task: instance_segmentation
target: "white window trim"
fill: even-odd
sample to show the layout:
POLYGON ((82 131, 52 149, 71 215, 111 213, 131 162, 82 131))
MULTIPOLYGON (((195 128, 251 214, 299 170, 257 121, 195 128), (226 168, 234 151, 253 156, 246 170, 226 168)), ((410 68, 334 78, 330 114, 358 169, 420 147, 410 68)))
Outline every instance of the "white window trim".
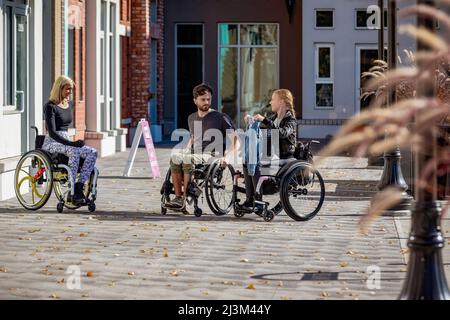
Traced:
POLYGON ((335 48, 335 43, 315 43, 314 48, 315 46, 314 57, 314 109, 321 109, 319 110, 328 109, 335 109, 335 94, 336 90, 334 81, 335 71, 334 63, 335 59, 335 54, 334 56, 335 48), (317 106, 317 92, 316 90, 317 84, 333 84, 333 102, 332 106, 317 106), (319 48, 330 48, 330 78, 319 78, 319 48))
MULTIPOLYGON (((217 24, 217 42, 218 46, 217 53, 217 82, 218 86, 217 99, 217 105, 218 111, 221 111, 221 107, 220 80, 220 52, 222 48, 237 48, 238 52, 237 65, 238 70, 237 75, 238 79, 237 80, 237 114, 240 115, 241 107, 240 103, 241 99, 241 94, 240 90, 241 84, 241 77, 240 72, 241 66, 240 51, 244 48, 268 48, 277 49, 277 62, 278 70, 280 70, 280 24, 272 22, 238 22, 240 23, 232 22, 222 22, 217 24), (240 25, 262 25, 277 25, 277 45, 240 45, 240 25), (238 25, 237 38, 237 45, 222 45, 220 42, 220 25, 238 25)), ((279 84, 280 80, 278 71, 276 83, 277 81, 276 87, 279 88, 279 84)), ((239 126, 240 122, 239 120, 238 124, 239 126)))
MULTIPOLYGON (((0 2, 0 5, 2 9, 2 16, 3 32, 1 41, 3 42, 3 53, 2 62, 5 67, 6 63, 7 49, 8 47, 6 41, 6 28, 5 9, 7 6, 12 8, 13 30, 12 46, 13 52, 11 59, 13 79, 13 98, 15 97, 17 80, 16 67, 17 60, 16 53, 16 15, 24 16, 27 17, 27 30, 26 28, 27 40, 26 54, 27 60, 27 75, 29 71, 29 37, 30 37, 28 16, 30 11, 30 8, 28 4, 22 4, 7 0, 0 2)), ((26 97, 24 101, 25 104, 22 109, 15 105, 5 104, 7 97, 3 95, 3 99, 0 103, 3 115, 23 113, 27 107, 28 103, 28 96, 29 86, 27 82, 26 89, 27 87, 26 97)), ((6 88, 8 80, 7 77, 7 70, 3 68, 3 92, 6 93, 6 88)))
POLYGON ((336 25, 336 18, 335 9, 333 8, 315 8, 314 11, 314 29, 319 30, 331 30, 335 29, 336 25), (317 26, 317 12, 319 11, 332 11, 333 23, 334 24, 330 27, 321 27, 317 26))

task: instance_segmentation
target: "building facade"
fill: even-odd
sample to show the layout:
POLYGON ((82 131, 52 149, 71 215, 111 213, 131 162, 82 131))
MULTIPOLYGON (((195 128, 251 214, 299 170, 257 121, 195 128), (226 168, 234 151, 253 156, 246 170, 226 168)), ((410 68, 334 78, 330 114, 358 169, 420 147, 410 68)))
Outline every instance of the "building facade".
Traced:
MULTIPOLYGON (((373 65, 373 61, 378 59, 378 30, 372 28, 374 11, 368 11, 370 6, 377 5, 379 1, 367 0, 344 0, 340 1, 324 0, 303 0, 303 21, 302 30, 304 42, 302 58, 304 66, 302 95, 303 109, 302 119, 300 120, 301 136, 307 138, 324 138, 335 134, 345 120, 360 112, 368 106, 368 102, 360 100, 361 91, 364 86, 364 80, 360 78, 362 73, 369 70, 373 65)), ((415 50, 415 41, 405 36, 399 36, 397 50, 401 57, 404 50, 415 50)), ((385 32, 385 55, 387 55, 387 1, 385 1, 384 13, 385 23, 383 27, 385 32)), ((416 23, 413 18, 398 18, 398 24, 409 23, 416 23)), ((399 4, 400 8, 412 4, 403 2, 399 4)))
MULTIPOLYGON (((197 110, 192 100, 192 88, 202 82, 207 82, 214 88, 213 107, 230 115, 234 122, 241 127, 244 115, 266 110, 269 103, 272 90, 281 87, 290 88, 297 99, 301 97, 302 79, 302 39, 301 28, 302 10, 301 1, 290 1, 291 6, 287 6, 286 1, 272 0, 263 1, 253 0, 219 0, 215 1, 193 0, 185 1, 165 0, 164 51, 164 134, 169 139, 172 132, 178 128, 187 128, 187 116, 197 110)), ((297 100, 296 109, 301 116, 301 104, 297 100)))
POLYGON ((66 75, 72 78, 76 84, 72 100, 73 120, 69 133, 74 139, 84 139, 87 144, 96 148, 100 157, 126 150, 127 135, 141 118, 150 119, 155 136, 161 135, 162 105, 163 101, 162 88, 163 1, 145 0, 0 0, 0 7, 0 107, 0 201, 14 196, 14 170, 22 154, 34 148, 35 132, 29 128, 35 125, 41 133, 46 131, 43 121, 43 105, 47 102, 53 82, 59 75, 66 75))
POLYGON ((30 127, 34 125, 42 132, 42 108, 34 108, 38 105, 42 106, 43 97, 42 76, 44 71, 42 62, 43 56, 43 2, 38 0, 16 0, 14 1, 0 1, 0 118, 0 200, 14 196, 14 171, 19 156, 30 149, 34 135, 30 127))

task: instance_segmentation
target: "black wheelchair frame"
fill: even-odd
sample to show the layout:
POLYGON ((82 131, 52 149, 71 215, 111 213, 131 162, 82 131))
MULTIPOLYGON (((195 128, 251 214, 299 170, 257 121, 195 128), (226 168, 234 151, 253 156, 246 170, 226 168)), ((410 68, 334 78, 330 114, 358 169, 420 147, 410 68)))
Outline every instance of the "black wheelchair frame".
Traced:
MULTIPOLYGON (((209 207, 215 215, 225 215, 233 209, 235 216, 239 218, 250 213, 255 213, 263 217, 265 221, 269 222, 283 210, 293 219, 297 221, 306 221, 312 219, 320 210, 323 204, 325 196, 325 185, 322 177, 318 170, 313 167, 313 155, 311 151, 311 145, 320 143, 318 141, 312 140, 304 144, 299 142, 296 147, 294 158, 279 161, 280 168, 275 175, 261 174, 256 190, 257 196, 280 194, 280 201, 271 209, 268 202, 255 200, 252 210, 241 210, 239 194, 245 194, 245 188, 239 185, 239 180, 244 178, 243 172, 235 171, 231 165, 227 165, 225 168, 220 165, 217 160, 211 164, 196 165, 189 181, 186 202, 194 206, 194 215, 200 217, 204 211, 198 206, 198 201, 204 192, 209 207), (222 180, 222 176, 225 169, 230 171, 232 178, 232 187, 230 201, 221 207, 217 203, 215 195, 217 191, 225 188, 222 180), (318 202, 309 213, 303 214, 298 213, 295 207, 289 200, 291 194, 293 198, 309 197, 318 202), (263 207, 262 212, 257 211, 257 204, 263 207)), ((181 208, 173 208, 166 205, 170 200, 170 195, 174 194, 173 185, 170 181, 171 174, 169 168, 161 190, 161 212, 164 216, 168 210, 179 211, 187 213, 186 204, 181 208)), ((263 168, 272 166, 272 162, 262 165, 263 168)))

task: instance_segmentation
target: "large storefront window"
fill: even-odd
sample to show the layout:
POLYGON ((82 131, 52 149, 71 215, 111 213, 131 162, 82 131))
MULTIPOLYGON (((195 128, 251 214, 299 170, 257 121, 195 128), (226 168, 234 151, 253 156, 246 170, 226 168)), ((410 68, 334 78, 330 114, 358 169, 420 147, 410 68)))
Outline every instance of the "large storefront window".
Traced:
POLYGON ((279 63, 278 58, 278 24, 219 24, 219 102, 220 110, 230 115, 238 127, 244 127, 243 120, 246 114, 264 113, 268 111, 272 91, 278 88, 279 63))
POLYGON ((27 16, 28 8, 25 0, 20 1, 4 1, 4 5, 3 9, 4 15, 4 31, 3 40, 5 45, 3 62, 5 67, 4 78, 4 100, 2 104, 7 111, 20 111, 24 110, 26 106, 27 88, 27 79, 28 31, 28 25, 27 16))

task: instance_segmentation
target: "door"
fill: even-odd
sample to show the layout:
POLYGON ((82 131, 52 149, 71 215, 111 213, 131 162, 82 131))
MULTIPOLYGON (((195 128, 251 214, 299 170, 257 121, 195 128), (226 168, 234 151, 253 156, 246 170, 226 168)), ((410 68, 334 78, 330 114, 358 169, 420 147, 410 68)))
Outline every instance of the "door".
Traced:
POLYGON ((177 24, 176 27, 176 92, 175 92, 177 128, 188 129, 188 116, 198 110, 193 101, 192 89, 203 81, 203 24, 177 24))

